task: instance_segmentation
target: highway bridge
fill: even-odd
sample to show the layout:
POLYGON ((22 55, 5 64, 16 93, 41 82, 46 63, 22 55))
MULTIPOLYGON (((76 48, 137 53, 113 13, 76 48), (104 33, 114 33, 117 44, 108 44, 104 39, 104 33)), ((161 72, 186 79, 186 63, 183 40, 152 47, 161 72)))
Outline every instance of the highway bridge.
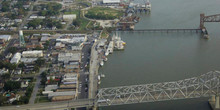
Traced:
POLYGON ((76 100, 57 102, 42 103, 25 105, 16 106, 0 107, 0 110, 52 110, 68 108, 86 107, 101 106, 106 106, 117 105, 130 104, 139 103, 150 102, 163 101, 170 100, 187 99, 192 98, 209 97, 215 95, 219 95, 220 81, 220 72, 218 71, 212 71, 205 74, 195 77, 177 81, 167 82, 148 84, 139 85, 125 86, 117 87, 103 88, 98 90, 98 94, 96 95, 95 99, 86 99, 76 100))
POLYGON ((135 30, 119 30, 117 31, 128 32, 168 32, 166 33, 171 32, 193 32, 200 33, 203 31, 200 29, 137 29, 135 30))

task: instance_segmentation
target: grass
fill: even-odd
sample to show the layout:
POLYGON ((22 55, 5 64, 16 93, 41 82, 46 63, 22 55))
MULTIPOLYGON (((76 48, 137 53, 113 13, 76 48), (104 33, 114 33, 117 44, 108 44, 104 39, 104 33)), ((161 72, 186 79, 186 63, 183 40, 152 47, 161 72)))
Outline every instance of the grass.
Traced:
POLYGON ((49 97, 38 97, 35 99, 35 103, 40 103, 49 102, 51 101, 47 98, 49 97))
POLYGON ((113 8, 99 7, 95 7, 93 8, 92 8, 89 10, 90 12, 98 14, 99 13, 103 13, 112 15, 117 17, 118 18, 122 16, 123 16, 123 12, 118 10, 113 9, 113 8))
POLYGON ((107 31, 104 29, 101 34, 101 38, 103 39, 107 39, 109 35, 107 31))
POLYGON ((90 21, 84 18, 78 18, 82 20, 81 21, 80 26, 78 30, 81 31, 82 30, 86 30, 86 27, 89 22, 90 21))
POLYGON ((72 11, 64 12, 64 14, 76 14, 78 17, 79 13, 79 10, 74 10, 72 11))

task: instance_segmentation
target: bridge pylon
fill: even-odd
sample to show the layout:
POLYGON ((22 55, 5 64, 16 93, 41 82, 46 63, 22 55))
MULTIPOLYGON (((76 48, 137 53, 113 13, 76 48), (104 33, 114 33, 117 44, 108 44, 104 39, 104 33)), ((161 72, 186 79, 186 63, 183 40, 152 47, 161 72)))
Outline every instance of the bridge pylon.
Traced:
POLYGON ((205 15, 206 14, 202 13, 200 15, 200 29, 203 29, 204 27, 204 19, 205 15))

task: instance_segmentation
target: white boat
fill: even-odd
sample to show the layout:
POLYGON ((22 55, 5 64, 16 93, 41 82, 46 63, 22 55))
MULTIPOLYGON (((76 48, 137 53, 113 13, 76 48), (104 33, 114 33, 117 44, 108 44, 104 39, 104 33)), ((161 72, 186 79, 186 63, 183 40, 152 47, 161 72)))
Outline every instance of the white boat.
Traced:
POLYGON ((101 78, 99 74, 98 76, 98 80, 101 80, 101 78))
POLYGON ((151 9, 151 3, 148 1, 150 0, 148 0, 146 4, 146 9, 150 11, 151 9))
POLYGON ((108 56, 109 54, 109 52, 107 50, 105 53, 105 56, 108 56))
POLYGON ((108 60, 106 56, 104 59, 104 61, 107 61, 108 60))
POLYGON ((100 66, 103 66, 104 65, 104 61, 101 61, 100 64, 100 66))
POLYGON ((103 74, 101 74, 101 77, 104 78, 106 76, 103 74))

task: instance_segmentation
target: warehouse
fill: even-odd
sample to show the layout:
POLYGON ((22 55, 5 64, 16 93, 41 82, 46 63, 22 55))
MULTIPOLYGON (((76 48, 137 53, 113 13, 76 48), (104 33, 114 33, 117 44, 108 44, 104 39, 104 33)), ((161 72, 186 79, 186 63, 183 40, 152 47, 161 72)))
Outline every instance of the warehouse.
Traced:
POLYGON ((103 3, 106 4, 119 4, 120 2, 120 0, 103 0, 103 3))
POLYGON ((16 53, 11 60, 10 63, 15 63, 16 64, 20 61, 21 57, 21 53, 16 53))
POLYGON ((43 51, 41 50, 35 50, 33 51, 23 51, 22 53, 22 57, 43 57, 43 51))
POLYGON ((63 15, 63 20, 66 21, 71 21, 75 19, 76 19, 76 14, 66 14, 68 15, 63 15))
POLYGON ((73 62, 80 62, 81 57, 81 53, 59 53, 58 57, 58 61, 61 63, 68 64, 66 63, 73 62))

